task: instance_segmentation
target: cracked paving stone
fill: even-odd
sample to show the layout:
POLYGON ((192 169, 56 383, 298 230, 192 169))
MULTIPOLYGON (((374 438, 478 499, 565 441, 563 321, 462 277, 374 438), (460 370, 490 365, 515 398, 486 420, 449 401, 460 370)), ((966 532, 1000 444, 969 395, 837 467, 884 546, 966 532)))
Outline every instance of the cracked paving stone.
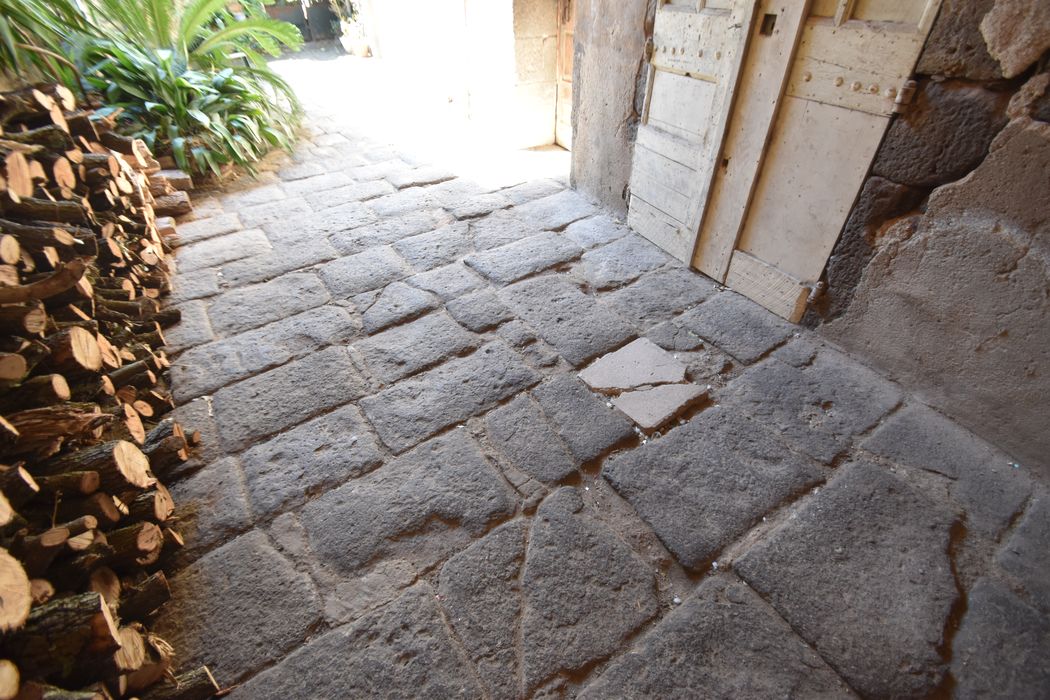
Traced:
POLYGON ((271 224, 276 224, 291 219, 304 220, 312 215, 313 211, 305 201, 299 198, 270 201, 240 209, 239 214, 242 224, 247 227, 258 228, 271 224))
POLYGON ((356 182, 324 191, 306 194, 305 198, 314 210, 318 211, 353 202, 361 202, 392 193, 395 189, 383 180, 356 182))
POLYGON ((611 399, 612 403, 644 430, 654 430, 666 424, 705 395, 707 390, 693 384, 667 384, 645 389, 626 392, 611 399))
POLYGON ((580 248, 557 233, 546 232, 510 243, 502 247, 485 251, 467 256, 464 262, 480 274, 498 284, 504 285, 545 270, 578 257, 583 252, 580 248))
POLYGON ((364 474, 379 466, 381 459, 375 440, 367 431, 359 410, 353 406, 345 406, 296 427, 244 452, 241 458, 252 506, 257 514, 265 516, 278 513, 292 505, 296 505, 318 492, 364 474))
MULTIPOLYGON (((190 221, 179 221, 177 228, 177 239, 180 246, 184 246, 215 237, 235 232, 244 229, 236 213, 225 213, 190 221)), ((176 253, 176 265, 180 256, 176 253)))
POLYGON ((862 695, 873 697, 926 697, 940 683, 946 670, 939 650, 949 613, 958 595, 949 560, 949 533, 956 515, 879 466, 859 461, 839 469, 831 482, 734 563, 734 569, 751 586, 862 695))
POLYGON ((604 526, 582 513, 583 503, 575 489, 565 486, 547 498, 540 506, 532 523, 522 581, 524 608, 521 620, 525 687, 530 690, 557 673, 575 671, 618 650, 632 632, 657 614, 656 588, 652 571, 622 540, 604 526))
POLYGON ((564 185, 553 180, 547 179, 527 181, 499 191, 511 200, 514 204, 519 205, 558 193, 566 189, 564 185))
POLYGON ((686 367, 673 356, 646 338, 640 338, 616 351, 601 357, 579 373, 580 378, 595 390, 605 392, 619 392, 650 385, 682 382, 685 378, 686 367))
POLYGON ((616 221, 606 215, 598 215, 572 223, 564 230, 564 235, 574 241, 583 248, 590 248, 612 242, 629 234, 631 230, 625 225, 616 221))
POLYGON ((519 205, 512 210, 516 216, 527 223, 544 230, 560 230, 577 220, 585 218, 596 213, 596 207, 582 195, 572 190, 565 190, 556 194, 519 205))
POLYGON ((238 450, 253 445, 258 439, 292 426, 324 411, 360 398, 366 391, 366 383, 354 367, 345 347, 332 347, 219 390, 213 398, 216 421, 221 429, 223 445, 229 450, 238 450))
POLYGON ((518 664, 515 633, 522 606, 519 576, 525 550, 526 521, 519 519, 502 525, 449 560, 441 569, 438 590, 450 622, 474 663, 493 698, 500 700, 516 700, 520 695, 518 684, 518 664))
POLYGON ((769 698, 785 696, 804 698, 849 698, 855 696, 827 664, 749 587, 731 575, 717 574, 705 579, 690 598, 674 609, 627 653, 614 659, 603 673, 580 693, 579 698, 594 700, 610 698, 769 698))
POLYGON ((298 270, 331 260, 339 255, 323 238, 306 237, 306 239, 292 243, 275 243, 274 250, 266 254, 238 260, 224 266, 221 271, 222 280, 225 285, 236 287, 241 285, 266 281, 288 272, 298 270))
POLYGON ((179 323, 165 331, 164 335, 165 345, 169 352, 176 352, 208 343, 214 339, 212 325, 208 317, 206 301, 195 300, 182 303, 178 307, 181 314, 179 323))
POLYGON ((967 526, 995 537, 1010 524, 1031 493, 1031 481, 1021 470, 1013 469, 1008 456, 931 409, 918 405, 910 405, 891 416, 862 444, 863 448, 900 464, 924 469, 942 474, 952 479, 951 493, 967 512, 967 526))
POLYGON ((471 241, 468 224, 462 222, 448 225, 433 231, 402 239, 393 244, 393 248, 418 271, 427 271, 453 262, 471 250, 471 241))
POLYGON ((426 568, 483 534, 489 526, 513 513, 515 505, 513 493, 462 428, 423 444, 366 475, 345 484, 308 503, 301 515, 312 549, 321 559, 341 572, 350 574, 383 558, 392 557, 408 560, 420 568, 426 568))
POLYGON ((299 572, 273 548, 264 533, 252 531, 218 548, 182 570, 171 579, 173 598, 161 610, 155 631, 179 650, 179 663, 188 669, 205 662, 223 687, 236 682, 244 675, 278 659, 303 641, 320 618, 321 602, 307 575, 299 572))
POLYGON ((840 453, 849 447, 854 435, 863 433, 901 401, 901 394, 897 387, 875 373, 834 350, 822 347, 809 365, 797 367, 781 362, 776 355, 752 367, 730 383, 722 399, 722 404, 735 410, 742 410, 763 424, 773 427, 787 441, 802 451, 828 464, 840 453))
POLYGON ((647 329, 662 321, 667 321, 679 313, 714 296, 719 292, 713 281, 688 269, 675 267, 675 268, 657 270, 642 277, 632 284, 602 296, 601 300, 622 316, 640 328, 647 329))
POLYGON ((438 609, 433 589, 422 583, 411 588, 395 601, 372 612, 355 622, 321 634, 274 666, 233 691, 231 700, 286 700, 290 698, 308 698, 312 700, 374 697, 378 694, 390 698, 423 698, 429 700, 444 700, 448 698, 482 698, 483 694, 468 661, 458 652, 438 609))
POLYGON ((216 545, 230 540, 238 533, 247 530, 251 524, 251 517, 235 457, 224 457, 209 463, 189 476, 176 480, 170 488, 177 507, 176 514, 179 525, 179 531, 185 538, 186 546, 180 551, 180 555, 201 553, 216 545))
POLYGON ((500 401, 521 391, 539 380, 539 375, 525 365, 517 354, 500 341, 485 345, 468 357, 450 360, 443 365, 411 378, 403 380, 373 396, 364 399, 359 403, 384 443, 396 452, 402 451, 444 428, 459 423, 492 407, 500 401))
POLYGON ((216 295, 220 292, 217 271, 210 269, 204 269, 189 273, 179 272, 172 280, 172 293, 168 300, 172 304, 177 304, 187 301, 216 295))
POLYGON ((360 351, 373 375, 385 383, 389 384, 455 356, 476 348, 481 340, 464 329, 441 312, 424 317, 411 323, 388 330, 356 343, 354 347, 360 351))
POLYGON ((968 596, 967 611, 952 644, 952 674, 955 681, 953 696, 961 699, 998 697, 1007 698, 1042 697, 1050 686, 1050 666, 1045 662, 1050 656, 1050 620, 1023 602, 1003 583, 989 578, 980 579, 968 596))
POLYGON ((522 395, 488 414, 486 424, 490 443, 516 467, 540 481, 548 483, 558 482, 576 472, 576 463, 561 440, 549 425, 542 411, 527 395, 522 395))
POLYGON ((328 344, 344 342, 356 333, 361 325, 348 310, 332 305, 324 305, 253 330, 186 350, 171 365, 173 392, 180 402, 210 393, 228 384, 284 363, 305 352, 328 344))
POLYGON ((353 301, 361 313, 363 328, 366 333, 371 335, 396 324, 413 319, 439 306, 439 299, 433 294, 401 282, 394 282, 379 291, 367 293, 353 297, 353 301))
POLYGON ((322 279, 334 296, 344 298, 381 287, 410 275, 411 271, 400 256, 388 247, 378 247, 359 254, 337 259, 322 266, 319 271, 322 279))
POLYGON ((460 262, 455 263, 417 274, 405 280, 408 284, 432 293, 447 301, 482 288, 486 285, 485 281, 460 262))
POLYGON ((565 442, 576 459, 583 463, 593 460, 618 443, 634 435, 633 427, 630 421, 617 411, 607 406, 606 402, 591 393, 585 384, 575 377, 567 374, 559 374, 539 385, 532 392, 547 415, 552 426, 565 442))
POLYGON ((353 180, 344 172, 334 171, 327 172, 289 182, 282 183, 282 188, 291 195, 303 196, 312 205, 310 195, 322 195, 328 191, 344 186, 353 184, 353 180))
POLYGON ((630 326, 591 297, 586 295, 562 276, 544 276, 523 281, 502 289, 499 296, 520 317, 530 325, 572 365, 579 366, 595 357, 618 347, 636 335, 630 326))
POLYGON ((452 172, 441 168, 425 166, 412 169, 395 171, 385 177, 393 186, 399 189, 436 184, 454 179, 456 175, 452 172))
POLYGON ((272 240, 279 239, 288 242, 300 241, 305 237, 323 237, 350 230, 375 222, 376 216, 367 205, 359 202, 350 202, 325 208, 320 211, 301 216, 289 216, 277 221, 268 223, 265 227, 272 240))
POLYGON ((515 203, 501 192, 493 192, 478 195, 465 200, 452 208, 451 213, 458 219, 467 219, 480 217, 498 210, 509 208, 515 203))
POLYGON ((1029 597, 1029 602, 1046 613, 1050 615, 1050 495, 1044 492, 1034 498, 1023 518, 1013 533, 999 552, 996 561, 1003 570, 1015 577, 1029 597))
POLYGON ((643 274, 657 269, 670 262, 671 258, 650 242, 637 235, 630 235, 602 247, 583 253, 580 269, 584 277, 593 288, 600 290, 621 287, 635 280, 643 274))
POLYGON ((795 331, 795 327, 748 299, 733 292, 724 292, 716 295, 677 318, 679 325, 700 336, 744 363, 749 364, 758 359, 790 337, 795 331))
POLYGON ((329 301, 329 292, 314 273, 290 273, 267 282, 227 291, 213 300, 208 309, 212 327, 217 333, 228 336, 246 331, 321 305, 329 301))
POLYGON ((527 224, 511 213, 506 211, 499 211, 480 219, 469 222, 475 249, 479 251, 491 250, 535 235, 541 231, 537 228, 527 224))
POLYGON ((696 570, 703 567, 724 548, 759 522, 764 515, 786 500, 820 482, 825 476, 818 464, 788 451, 772 434, 740 415, 717 406, 705 411, 660 439, 630 452, 611 457, 602 468, 602 475, 651 527, 670 552, 687 568, 696 570))
POLYGON ((704 345, 703 339, 678 325, 672 321, 668 321, 659 324, 648 330, 646 336, 663 349, 674 352, 686 352, 696 350, 704 345))
POLYGON ((452 221, 452 216, 440 209, 425 209, 418 211, 414 211, 401 216, 388 218, 350 230, 335 232, 329 236, 329 241, 341 254, 350 255, 361 253, 375 246, 391 244, 401 239, 434 230, 452 221))
POLYGON ((447 309, 455 320, 470 330, 477 332, 483 332, 514 318, 510 310, 500 301, 495 292, 489 289, 483 289, 446 303, 447 309))

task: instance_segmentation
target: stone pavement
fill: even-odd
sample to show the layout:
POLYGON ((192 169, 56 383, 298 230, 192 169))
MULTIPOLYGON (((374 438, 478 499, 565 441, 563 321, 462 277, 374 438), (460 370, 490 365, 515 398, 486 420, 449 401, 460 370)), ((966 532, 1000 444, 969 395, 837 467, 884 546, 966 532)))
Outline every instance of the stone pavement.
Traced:
POLYGON ((175 597, 156 630, 178 648, 181 664, 207 663, 234 698, 489 697, 1046 697, 1050 683, 1050 495, 1031 473, 839 351, 678 264, 555 179, 479 184, 314 113, 310 138, 259 178, 198 202, 192 220, 181 223, 175 297, 184 321, 169 333, 179 419, 205 433, 204 451, 173 489, 189 543, 172 573, 175 597), (655 387, 688 396, 665 413, 642 412, 643 431, 612 403, 655 387), (619 355, 591 364, 640 338, 641 363, 619 355))

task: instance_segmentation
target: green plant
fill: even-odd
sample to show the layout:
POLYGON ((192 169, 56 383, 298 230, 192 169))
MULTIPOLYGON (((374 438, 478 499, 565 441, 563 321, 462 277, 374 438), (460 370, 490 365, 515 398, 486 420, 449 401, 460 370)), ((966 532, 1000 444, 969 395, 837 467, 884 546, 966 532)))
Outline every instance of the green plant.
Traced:
POLYGON ((0 71, 8 76, 29 81, 51 77, 73 87, 78 79, 74 64, 63 56, 63 48, 77 36, 93 34, 100 32, 74 0, 0 0, 0 71))

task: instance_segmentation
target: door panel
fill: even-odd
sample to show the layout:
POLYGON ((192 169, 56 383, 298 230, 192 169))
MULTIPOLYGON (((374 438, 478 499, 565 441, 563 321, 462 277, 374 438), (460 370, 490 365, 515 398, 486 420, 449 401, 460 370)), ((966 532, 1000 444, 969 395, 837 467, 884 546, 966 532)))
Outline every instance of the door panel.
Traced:
POLYGON ((559 0, 559 15, 557 83, 555 142, 568 150, 572 148, 572 91, 574 48, 575 0, 559 0))

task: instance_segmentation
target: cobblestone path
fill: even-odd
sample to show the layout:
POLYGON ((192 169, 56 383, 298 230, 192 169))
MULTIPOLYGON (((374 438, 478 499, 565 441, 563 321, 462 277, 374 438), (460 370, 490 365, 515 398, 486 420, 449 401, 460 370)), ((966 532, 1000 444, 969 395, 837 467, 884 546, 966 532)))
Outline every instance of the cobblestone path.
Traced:
POLYGON ((1050 688, 1050 499, 1028 470, 844 354, 675 262, 555 179, 481 185, 313 112, 311 135, 288 161, 228 194, 198 200, 194 220, 180 224, 176 298, 184 322, 169 334, 180 420, 205 432, 205 454, 174 490, 189 542, 173 578, 175 597, 157 631, 176 645, 183 663, 206 662, 236 698, 494 697, 913 697, 929 695, 1034 697, 1050 688), (638 338, 648 338, 687 366, 687 379, 709 393, 661 433, 646 434, 577 376, 593 360, 638 338))

